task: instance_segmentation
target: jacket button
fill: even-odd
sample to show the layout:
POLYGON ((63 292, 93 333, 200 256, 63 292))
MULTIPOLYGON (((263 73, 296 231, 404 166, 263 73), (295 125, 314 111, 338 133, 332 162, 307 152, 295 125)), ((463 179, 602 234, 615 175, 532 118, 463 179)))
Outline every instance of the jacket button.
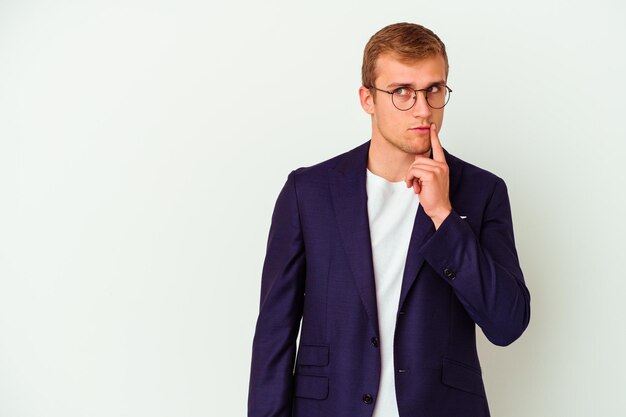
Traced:
POLYGON ((452 280, 456 278, 455 272, 447 268, 445 268, 444 271, 443 271, 446 277, 452 280))
POLYGON ((363 402, 366 404, 371 404, 373 401, 373 397, 369 394, 364 394, 362 398, 363 402))
POLYGON ((376 348, 379 346, 379 342, 378 338, 374 337, 372 337, 370 341, 371 341, 372 346, 376 348))

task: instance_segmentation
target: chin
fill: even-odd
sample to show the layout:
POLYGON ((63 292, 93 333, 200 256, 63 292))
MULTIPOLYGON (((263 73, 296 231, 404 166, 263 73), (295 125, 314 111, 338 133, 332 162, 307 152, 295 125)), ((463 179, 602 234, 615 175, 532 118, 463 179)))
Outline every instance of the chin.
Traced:
POLYGON ((431 150, 430 140, 426 141, 421 141, 418 143, 407 143, 406 147, 405 147, 404 151, 411 154, 429 154, 431 150))
POLYGON ((431 147, 430 142, 430 138, 410 138, 404 137, 396 139, 392 139, 385 137, 386 141, 393 146, 398 149, 407 154, 415 155, 419 154, 421 155, 426 154, 427 157, 430 153, 431 147))
POLYGON ((419 150, 414 153, 416 155, 421 155, 425 157, 429 157, 430 155, 431 149, 429 146, 428 149, 424 150, 419 150))
POLYGON ((408 154, 415 155, 423 155, 428 156, 430 153, 430 147, 416 146, 406 146, 401 148, 402 151, 408 154))

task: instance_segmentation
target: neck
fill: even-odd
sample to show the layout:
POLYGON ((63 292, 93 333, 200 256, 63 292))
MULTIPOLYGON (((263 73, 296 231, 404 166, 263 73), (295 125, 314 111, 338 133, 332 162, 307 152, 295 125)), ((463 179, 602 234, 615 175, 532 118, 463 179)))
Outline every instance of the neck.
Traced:
MULTIPOLYGON (((408 170, 411 165, 415 160, 415 154, 408 153, 391 144, 385 138, 373 136, 370 145, 368 156, 368 161, 367 168, 374 174, 392 182, 404 181, 408 170)), ((430 149, 421 156, 430 157, 430 149)))

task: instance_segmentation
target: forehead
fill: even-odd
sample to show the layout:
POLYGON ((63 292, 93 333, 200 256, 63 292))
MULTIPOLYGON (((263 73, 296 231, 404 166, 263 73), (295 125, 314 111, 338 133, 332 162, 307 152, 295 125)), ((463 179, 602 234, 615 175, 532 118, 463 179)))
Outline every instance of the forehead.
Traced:
POLYGON ((383 89, 393 83, 399 83, 412 86, 414 88, 420 88, 433 82, 446 81, 445 70, 445 62, 441 54, 432 57, 411 61, 400 60, 398 57, 390 54, 383 54, 377 59, 376 68, 376 86, 383 89))

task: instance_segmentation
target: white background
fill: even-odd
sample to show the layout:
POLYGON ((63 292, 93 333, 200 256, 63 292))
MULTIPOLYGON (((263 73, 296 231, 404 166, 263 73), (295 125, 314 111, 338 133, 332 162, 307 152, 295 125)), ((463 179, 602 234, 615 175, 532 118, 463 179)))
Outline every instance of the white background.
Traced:
POLYGON ((479 348, 493 417, 626 416, 624 391, 626 292, 624 185, 626 74, 626 7, 619 1, 570 2, 560 1, 489 2, 351 1, 341 2, 247 1, 219 7, 204 1, 0 1, 0 416, 245 416, 252 339, 258 306, 261 269, 274 201, 290 170, 327 159, 369 140, 371 122, 358 104, 362 50, 370 36, 385 25, 400 21, 418 22, 434 30, 447 45, 450 62, 449 84, 454 91, 440 135, 444 147, 453 154, 502 176, 509 186, 519 258, 532 296, 532 318, 527 332, 509 348, 492 347, 480 333, 479 348))

